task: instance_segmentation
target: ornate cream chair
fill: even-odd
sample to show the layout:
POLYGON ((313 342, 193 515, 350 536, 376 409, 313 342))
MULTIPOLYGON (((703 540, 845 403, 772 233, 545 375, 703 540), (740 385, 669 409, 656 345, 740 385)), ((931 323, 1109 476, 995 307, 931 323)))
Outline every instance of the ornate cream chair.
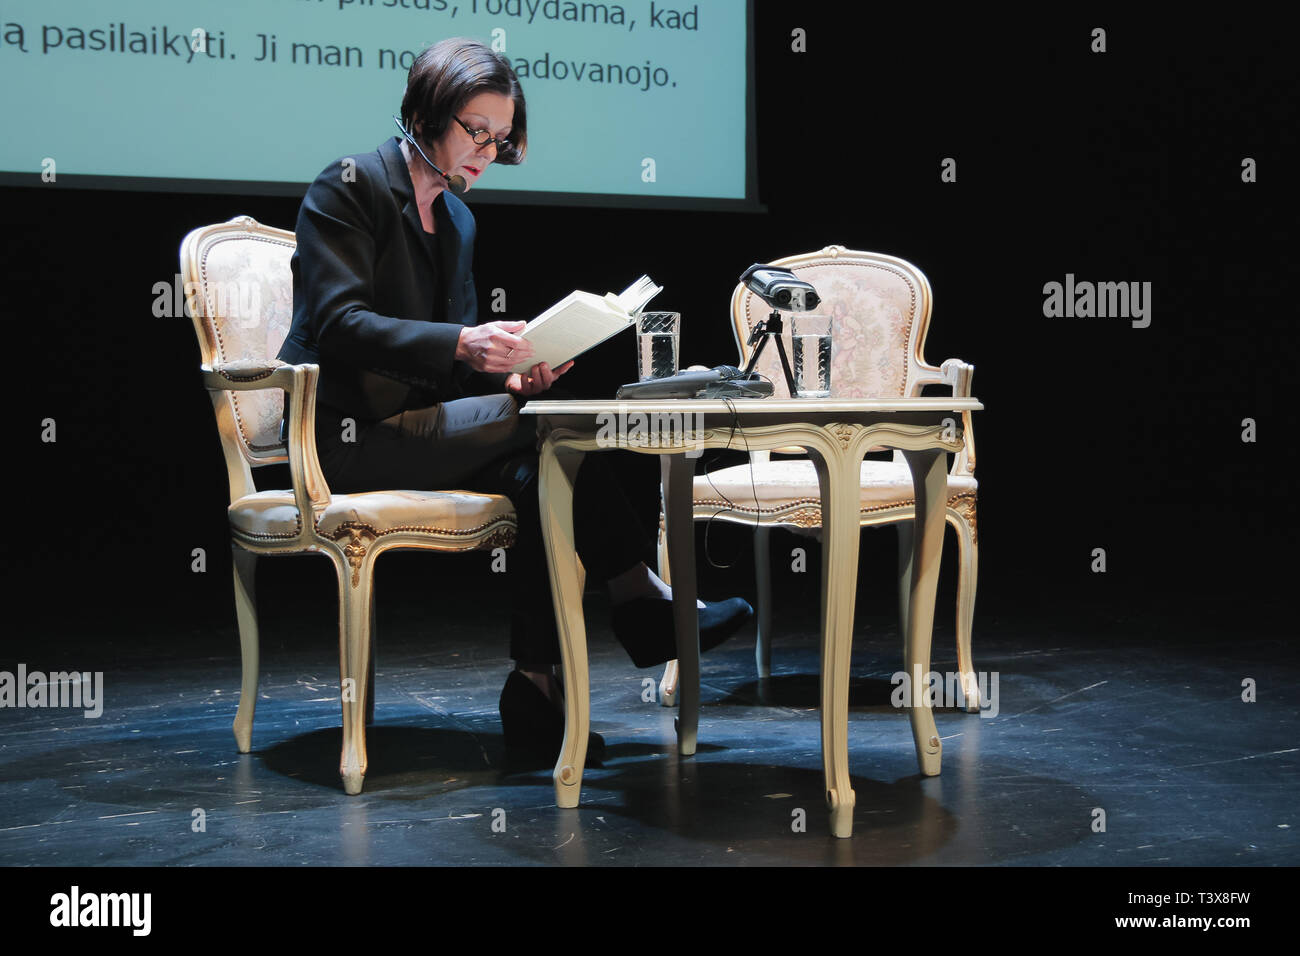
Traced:
MULTIPOLYGON (((921 357, 931 315, 931 290, 925 275, 909 262, 893 257, 829 246, 820 251, 776 260, 815 286, 823 300, 816 312, 833 316, 832 398, 918 397, 924 384, 952 386, 954 396, 969 397, 974 367, 953 358, 934 368, 921 357)), ((818 534, 822 522, 818 481, 812 462, 806 458, 771 460, 769 452, 754 452, 750 464, 727 468, 694 478, 694 516, 697 521, 712 519, 754 526, 758 608, 756 656, 759 677, 769 677, 771 657, 770 532, 775 526, 803 534, 818 534)), ((961 415, 965 446, 955 457, 949 473, 946 518, 958 534, 959 572, 956 625, 958 659, 968 711, 980 710, 971 652, 971 637, 978 562, 974 441, 970 413, 961 415)), ((901 452, 895 451, 891 461, 868 459, 861 464, 861 526, 898 525, 900 627, 905 634, 914 506, 912 477, 901 452)), ((770 313, 770 308, 740 284, 734 291, 731 304, 733 328, 744 367, 752 350, 747 344, 751 328, 770 313)), ((767 347, 756 368, 774 383, 776 397, 789 397, 776 348, 767 347)), ((667 707, 676 702, 677 661, 668 663, 661 686, 661 701, 667 707)), ((660 575, 668 578, 661 520, 660 575)), ((787 354, 792 355, 788 321, 784 335, 787 354)), ((789 448, 780 452, 801 453, 803 449, 789 448)))
POLYGON ((187 304, 200 345, 203 380, 213 404, 227 468, 236 607, 242 653, 241 695, 233 727, 240 753, 250 751, 259 669, 258 629, 254 582, 258 555, 323 552, 333 563, 337 572, 343 740, 340 771, 347 794, 360 793, 366 769, 365 724, 373 709, 374 564, 383 551, 402 549, 465 551, 513 545, 517 523, 511 502, 505 497, 456 491, 383 491, 332 496, 320 469, 315 443, 315 395, 318 365, 286 365, 275 358, 287 334, 292 316, 291 256, 295 248, 294 233, 263 226, 247 216, 194 230, 182 241, 180 259, 187 304), (257 491, 251 468, 288 461, 293 489, 257 491), (287 449, 278 436, 285 403, 290 411, 287 449))

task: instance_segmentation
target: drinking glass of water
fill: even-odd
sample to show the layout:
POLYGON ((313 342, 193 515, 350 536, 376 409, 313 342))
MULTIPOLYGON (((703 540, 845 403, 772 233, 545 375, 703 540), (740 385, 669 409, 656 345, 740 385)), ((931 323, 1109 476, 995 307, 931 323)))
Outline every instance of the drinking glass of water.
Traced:
POLYGON ((824 398, 830 396, 830 384, 832 345, 832 325, 830 316, 795 312, 791 319, 794 373, 796 396, 802 398, 824 398))
POLYGON ((673 376, 678 372, 678 361, 680 312, 644 312, 637 317, 638 381, 645 381, 673 376))

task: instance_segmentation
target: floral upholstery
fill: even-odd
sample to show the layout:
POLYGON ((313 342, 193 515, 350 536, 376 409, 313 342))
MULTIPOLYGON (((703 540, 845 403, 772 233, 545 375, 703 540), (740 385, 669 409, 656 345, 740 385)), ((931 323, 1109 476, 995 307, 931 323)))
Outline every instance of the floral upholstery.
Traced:
MULTIPOLYGON (((779 514, 799 506, 809 506, 820 509, 820 489, 814 464, 809 459, 772 461, 762 464, 733 466, 694 478, 693 497, 696 508, 708 506, 744 514, 779 514)), ((890 507, 914 505, 913 482, 908 465, 902 461, 864 460, 861 465, 860 509, 863 516, 890 507)), ((950 499, 976 493, 976 479, 972 476, 949 474, 948 493, 950 499)))
MULTIPOLYGON (((343 525, 371 528, 376 537, 396 531, 415 531, 454 536, 465 536, 483 531, 495 523, 507 521, 513 529, 514 513, 510 500, 502 496, 459 491, 422 491, 400 490, 333 495, 317 524, 318 534, 332 539, 343 525)), ((299 534, 298 510, 291 490, 256 492, 238 499, 228 507, 231 527, 244 536, 259 538, 289 538, 299 534)))
MULTIPOLYGON (((232 233, 209 244, 199 264, 200 283, 206 309, 206 322, 219 364, 243 361, 263 363, 277 355, 289 331, 292 319, 292 278, 290 263, 295 244, 270 236, 232 233)), ((254 454, 281 448, 279 437, 284 395, 279 389, 228 392, 244 442, 254 454)))
MULTIPOLYGON (((889 264, 830 260, 793 267, 794 273, 814 286, 823 300, 814 313, 832 316, 832 352, 831 397, 852 398, 902 397, 905 393, 920 295, 913 278, 889 264)), ((775 397, 790 397, 774 342, 765 348, 756 369, 773 381, 775 397)), ((762 300, 746 291, 742 302, 746 333, 771 312, 762 300)), ((785 350, 793 363, 790 324, 791 313, 782 313, 785 327, 783 335, 785 350)))

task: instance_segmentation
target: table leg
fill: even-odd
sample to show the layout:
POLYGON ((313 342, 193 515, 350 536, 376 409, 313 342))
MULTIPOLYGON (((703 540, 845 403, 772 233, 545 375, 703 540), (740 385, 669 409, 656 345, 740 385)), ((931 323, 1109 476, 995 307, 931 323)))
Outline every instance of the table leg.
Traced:
POLYGON ((539 485, 542 529, 560 642, 565 693, 566 735, 553 774, 557 807, 568 808, 578 807, 589 732, 590 710, 589 675, 585 626, 582 603, 582 573, 576 553, 573 523, 573 487, 576 474, 584 456, 583 451, 557 447, 547 439, 540 454, 539 485))
POLYGON ((700 694, 700 666, 693 510, 693 479, 695 460, 677 454, 661 456, 661 478, 663 487, 669 561, 672 572, 673 607, 678 657, 677 697, 679 710, 677 720, 678 750, 681 755, 695 754, 697 743, 700 694))
POLYGON ((904 669, 910 678, 912 698, 908 711, 921 773, 929 777, 940 774, 942 747, 932 713, 927 676, 930 671, 933 618, 943 542, 947 487, 946 457, 942 448, 903 452, 913 475, 915 503, 912 568, 904 661, 904 669))
POLYGON ((860 534, 859 512, 860 460, 846 454, 834 454, 829 461, 810 449, 819 477, 822 506, 822 564, 821 725, 825 784, 832 834, 844 838, 851 837, 855 796, 849 779, 847 735, 848 699, 860 534))

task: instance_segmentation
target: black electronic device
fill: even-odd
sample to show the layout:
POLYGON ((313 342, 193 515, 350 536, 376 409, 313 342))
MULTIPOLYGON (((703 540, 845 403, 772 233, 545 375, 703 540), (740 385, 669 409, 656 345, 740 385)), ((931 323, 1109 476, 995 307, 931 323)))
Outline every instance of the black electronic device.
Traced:
POLYGON ((770 382, 756 375, 731 366, 719 366, 709 370, 684 370, 672 376, 623 385, 617 390, 616 399, 719 398, 769 398, 773 390, 770 382))
POLYGON ((788 311, 812 311, 820 305, 820 298, 814 287, 810 283, 795 276, 790 269, 757 263, 746 269, 739 279, 752 292, 773 308, 788 311))
POLYGON ((747 345, 754 349, 744 371, 744 375, 752 375, 761 354, 769 339, 774 338, 790 397, 796 396, 795 380, 790 366, 782 337, 784 326, 778 310, 805 311, 816 308, 821 301, 812 284, 797 278, 789 269, 761 264, 753 264, 742 274, 739 281, 773 309, 767 319, 759 321, 751 330, 747 345))

